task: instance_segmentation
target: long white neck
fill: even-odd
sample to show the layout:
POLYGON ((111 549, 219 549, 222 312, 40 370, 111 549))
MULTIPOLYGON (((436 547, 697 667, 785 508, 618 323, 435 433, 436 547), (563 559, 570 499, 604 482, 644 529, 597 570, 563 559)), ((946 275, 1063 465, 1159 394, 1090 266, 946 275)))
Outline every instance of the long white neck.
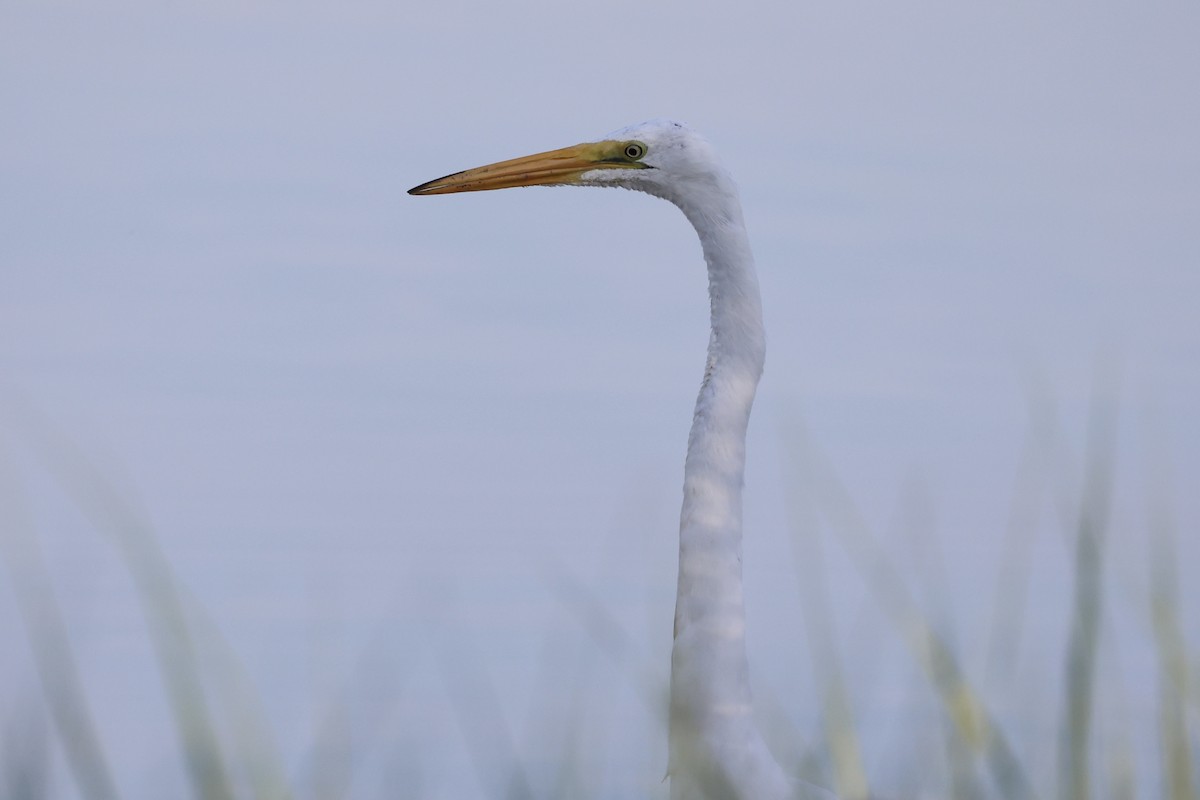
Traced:
POLYGON ((789 783, 763 742, 754 721, 745 647, 745 624, 742 576, 742 493, 747 425, 766 354, 759 287, 737 194, 732 182, 723 178, 720 192, 703 192, 701 200, 673 197, 698 232, 708 270, 711 311, 711 332, 706 369, 697 401, 687 452, 680 529, 680 554, 671 679, 670 768, 673 800, 713 797, 778 798, 789 796, 789 783))

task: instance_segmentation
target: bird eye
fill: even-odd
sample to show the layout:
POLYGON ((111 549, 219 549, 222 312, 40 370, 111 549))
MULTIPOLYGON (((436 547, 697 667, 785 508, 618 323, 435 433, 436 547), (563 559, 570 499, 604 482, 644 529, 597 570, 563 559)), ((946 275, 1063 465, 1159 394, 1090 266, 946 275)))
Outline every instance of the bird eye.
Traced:
POLYGON ((626 158, 636 161, 644 156, 646 152, 646 146, 638 142, 629 142, 624 147, 623 152, 626 158))

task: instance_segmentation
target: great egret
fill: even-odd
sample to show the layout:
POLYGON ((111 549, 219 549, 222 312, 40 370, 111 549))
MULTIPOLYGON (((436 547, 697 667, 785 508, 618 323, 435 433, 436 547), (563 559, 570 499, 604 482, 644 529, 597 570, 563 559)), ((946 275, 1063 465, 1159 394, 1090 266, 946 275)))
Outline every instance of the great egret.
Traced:
POLYGON ((694 414, 685 462, 678 579, 672 656, 669 767, 672 799, 726 797, 763 800, 796 796, 797 790, 770 753, 754 721, 745 644, 741 554, 743 481, 747 424, 764 360, 765 344, 759 287, 736 186, 705 139, 678 122, 656 120, 625 128, 596 141, 491 164, 442 177, 411 189, 410 194, 427 195, 539 185, 610 186, 642 191, 670 201, 681 210, 699 234, 709 279, 711 326, 707 363, 694 414))

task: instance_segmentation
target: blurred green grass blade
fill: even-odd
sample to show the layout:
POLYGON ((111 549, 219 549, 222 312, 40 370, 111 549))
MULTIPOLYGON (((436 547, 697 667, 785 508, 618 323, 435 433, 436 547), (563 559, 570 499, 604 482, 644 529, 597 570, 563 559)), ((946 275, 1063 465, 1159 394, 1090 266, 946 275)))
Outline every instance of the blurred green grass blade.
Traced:
MULTIPOLYGON (((1165 796, 1171 800, 1197 800, 1194 772, 1193 753, 1188 734, 1186 713, 1190 681, 1188 659, 1180 620, 1176 533, 1171 507, 1172 483, 1161 447, 1151 447, 1148 470, 1151 476, 1147 482, 1151 559, 1150 602, 1151 618, 1158 658, 1158 723, 1165 796)), ((1158 446, 1159 438, 1154 431, 1147 436, 1158 446)))
POLYGON ((326 704, 311 744, 305 756, 298 785, 304 786, 308 797, 330 800, 349 796, 358 765, 381 738, 381 732, 398 705, 416 659, 417 647, 406 647, 400 659, 392 658, 387 651, 395 633, 381 622, 358 656, 350 675, 326 704), (351 708, 359 710, 351 731, 351 708))
POLYGON ((1063 800, 1088 800, 1092 797, 1090 753, 1096 666, 1103 602, 1103 565, 1110 509, 1116 425, 1114 408, 1116 396, 1113 376, 1098 372, 1089 413, 1082 504, 1075 536, 1073 605, 1065 674, 1065 709, 1060 741, 1059 792, 1063 800))
MULTIPOLYGON (((925 590, 927 611, 921 612, 915 600, 911 611, 921 615, 929 634, 936 632, 936 638, 945 654, 952 658, 957 649, 953 639, 953 622, 949 614, 952 604, 949 597, 941 547, 932 509, 932 503, 920 481, 909 479, 905 484, 900 503, 901 532, 906 541, 917 583, 925 590)), ((974 733, 979 723, 974 719, 956 720, 954 724, 945 724, 945 719, 939 728, 949 773, 952 796, 964 800, 979 800, 984 794, 976 769, 980 747, 975 737, 965 741, 961 732, 969 729, 974 733)), ((942 666, 942 685, 954 686, 960 668, 957 663, 948 663, 942 666)), ((963 710, 964 706, 960 700, 955 707, 963 710)), ((962 687, 955 686, 955 691, 962 692, 962 687)))
POLYGON ((1065 673, 1066 703, 1060 748, 1060 795, 1066 800, 1087 800, 1091 797, 1089 751, 1095 666, 1102 590, 1100 586, 1101 548, 1093 523, 1085 522, 1081 527, 1075 558, 1075 600, 1065 673))
POLYGON ((826 687, 823 697, 826 742, 832 763, 836 793, 846 800, 864 800, 870 796, 869 783, 863 763, 858 733, 843 675, 835 673, 826 687))
POLYGON ((976 769, 978 762, 968 745, 955 735, 955 726, 947 724, 944 719, 941 728, 943 729, 942 740, 950 776, 951 796, 957 800, 983 800, 984 794, 976 769))
POLYGON ((119 795, 91 714, 65 624, 28 517, 22 512, 23 504, 13 472, 0 442, 0 507, 5 511, 0 523, 0 550, 12 581, 13 590, 24 624, 47 704, 72 775, 81 796, 90 800, 115 800, 119 795))
POLYGON ((550 797, 587 798, 597 796, 603 783, 602 776, 587 773, 585 753, 595 758, 596 752, 588 750, 585 734, 589 705, 588 700, 595 695, 594 689, 589 689, 587 677, 589 673, 585 657, 576 658, 576 667, 570 674, 573 686, 567 687, 564 681, 552 679, 553 666, 556 656, 548 642, 542 662, 543 685, 558 690, 538 694, 539 709, 531 709, 530 717, 535 717, 545 725, 558 710, 563 713, 563 723, 555 736, 546 736, 545 745, 553 748, 557 738, 557 756, 551 761, 555 765, 552 777, 550 797))
POLYGON ((259 702, 259 698, 233 649, 201 605, 188 593, 180 592, 186 603, 190 627, 195 633, 200 653, 204 658, 205 674, 210 676, 215 699, 229 723, 230 763, 245 779, 250 796, 259 800, 285 800, 292 796, 284 775, 281 758, 259 702))
POLYGON ((834 618, 829 602, 829 592, 824 569, 824 555, 814 501, 807 491, 806 483, 797 477, 794 463, 784 466, 789 475, 787 498, 792 532, 790 540, 809 652, 821 691, 825 745, 829 752, 835 790, 844 800, 856 800, 870 796, 869 784, 863 762, 857 728, 846 686, 845 674, 837 643, 834 618))
POLYGON ((1165 555, 1156 559, 1158 565, 1152 601, 1152 612, 1159 666, 1159 732, 1163 773, 1167 789, 1166 796, 1173 800, 1196 800, 1197 796, 1193 774, 1192 747, 1188 736, 1186 714, 1186 691, 1189 684, 1188 665, 1178 620, 1177 597, 1173 584, 1173 568, 1165 555))
MULTIPOLYGON (((26 709, 4 721, 4 729, 0 738, 0 798, 7 800, 44 800, 50 796, 50 741, 45 728, 44 707, 30 704, 26 709)), ((82 792, 85 798, 90 797, 82 792)))
POLYGON ((455 710, 459 729, 466 744, 480 784, 485 796, 513 800, 530 800, 534 797, 524 766, 517 753, 512 732, 506 720, 496 690, 481 669, 482 662, 462 641, 452 645, 439 641, 436 650, 447 693, 455 710))
POLYGON ((595 656, 595 646, 589 641, 576 639, 575 653, 567 655, 568 646, 560 637, 548 632, 542 648, 536 683, 542 690, 531 694, 525 727, 524 752, 543 754, 538 760, 544 759, 550 766, 547 777, 548 790, 541 796, 585 799, 602 796, 606 779, 599 765, 606 746, 613 738, 604 713, 613 684, 596 678, 610 674, 610 670, 600 670, 601 663, 595 656))
POLYGON ((879 602, 896 625, 938 696, 946 713, 973 754, 984 759, 1001 795, 1009 800, 1034 797, 1032 786, 1002 731, 966 679, 955 656, 920 613, 899 574, 875 542, 868 527, 832 468, 806 436, 795 450, 804 478, 824 513, 879 602))
POLYGON ((661 732, 666 733, 668 727, 669 689, 661 671, 649 663, 646 658, 640 657, 633 639, 619 621, 612 616, 597 597, 580 581, 569 574, 565 568, 560 567, 553 572, 550 587, 563 606, 575 615, 583 629, 600 650, 613 661, 614 665, 626 672, 632 662, 635 687, 652 720, 659 723, 661 732))
POLYGON ((1123 741, 1121 746, 1117 748, 1115 753, 1106 759, 1109 766, 1109 781, 1108 796, 1115 800, 1134 800, 1137 796, 1137 783, 1133 757, 1127 741, 1123 741))
POLYGON ((1032 567, 1034 534, 1046 496, 1047 469, 1052 445, 1058 435, 1054 405, 1040 380, 1035 380, 1027 393, 1027 420, 1008 509, 1001 553, 992 600, 992 612, 985 651, 983 687, 988 689, 1007 684, 1014 674, 1024 629, 1032 567))
POLYGON ((136 586, 176 725, 177 732, 194 795, 205 800, 234 800, 229 775, 212 724, 182 599, 167 558, 161 549, 151 527, 113 484, 79 449, 55 433, 45 421, 25 404, 11 404, 20 417, 21 428, 33 443, 33 450, 91 523, 115 544, 136 586))

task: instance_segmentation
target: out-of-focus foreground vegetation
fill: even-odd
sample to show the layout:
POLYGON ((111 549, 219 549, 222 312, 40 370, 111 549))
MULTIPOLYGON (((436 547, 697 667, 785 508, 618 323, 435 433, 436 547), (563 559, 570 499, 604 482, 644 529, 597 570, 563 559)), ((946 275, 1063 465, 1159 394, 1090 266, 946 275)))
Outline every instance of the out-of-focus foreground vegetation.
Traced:
MULTIPOLYGON (((830 465, 799 427, 786 433, 793 480, 794 543, 803 611, 798 623, 819 695, 819 718, 787 721, 795 734, 776 736, 780 759, 805 780, 844 797, 1063 798, 1067 799, 1157 797, 1186 800, 1200 797, 1200 655, 1184 633, 1196 610, 1182 602, 1181 584, 1200 573, 1178 557, 1180 543, 1197 532, 1176 529, 1171 513, 1171 478, 1164 472, 1145 479, 1145 519, 1131 531, 1112 520, 1118 414, 1097 390, 1076 475, 1054 476, 1040 467, 1055 421, 1035 410, 1026 436, 993 585, 979 586, 973 605, 987 610, 984 654, 963 653, 960 636, 927 598, 952 605, 933 556, 919 575, 907 574, 869 526, 830 465), (899 724, 909 738, 901 780, 880 781, 863 751, 864 726, 874 723, 838 641, 838 588, 821 569, 823 548, 837 548, 852 563, 923 677, 921 712, 899 724), (1031 607, 1029 580, 1036 554, 1032 518, 1046 496, 1057 509, 1070 574, 1062 574, 1061 607, 1031 607), (1016 659, 1035 617, 1058 616, 1066 635, 1053 643, 1055 669, 1039 677, 1037 688, 1014 685, 1016 659), (1139 646, 1154 668, 1136 694, 1153 698, 1154 741, 1138 741, 1139 731, 1107 696, 1123 693, 1121 663, 1139 646), (1114 582, 1111 559, 1140 548, 1148 572, 1134 588, 1114 582), (1139 623, 1141 644, 1114 642, 1109 621, 1114 609, 1139 623)), ((174 727, 173 735, 192 795, 198 798, 364 797, 353 743, 370 740, 371 731, 348 733, 338 718, 316 734, 310 757, 299 770, 284 765, 235 654, 176 578, 152 528, 87 455, 44 424, 34 434, 48 470, 95 528, 116 548, 137 591, 174 727)), ((0 449, 0 503, 5 508, 0 546, 9 586, 24 619, 28 646, 39 673, 42 696, 0 727, 0 798, 39 800, 72 792, 90 800, 132 796, 106 758, 105 721, 94 719, 71 639, 23 497, 0 449)), ((533 760, 514 744, 494 689, 466 646, 441 648, 439 662, 451 692, 473 770, 486 797, 610 797, 584 752, 591 742, 580 714, 557 743, 561 752, 533 760)), ((581 584, 564 579, 557 591, 611 666, 627 671, 649 708, 647 731, 620 733, 627 738, 664 737, 665 671, 641 666, 623 627, 581 584)), ((396 763, 386 796, 423 797, 420 763, 396 763)), ((387 693, 369 682, 358 691, 387 693)), ((587 679, 579 679, 575 692, 587 693, 587 679)), ((665 797, 665 784, 648 790, 665 797)))

